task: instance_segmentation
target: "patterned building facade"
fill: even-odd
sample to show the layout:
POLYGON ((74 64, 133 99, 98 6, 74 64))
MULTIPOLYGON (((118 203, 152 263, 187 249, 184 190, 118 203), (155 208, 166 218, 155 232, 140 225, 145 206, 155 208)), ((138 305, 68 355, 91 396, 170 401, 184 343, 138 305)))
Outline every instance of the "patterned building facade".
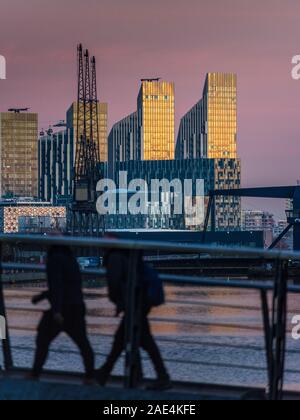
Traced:
POLYGON ((35 232, 40 233, 44 230, 58 226, 63 227, 66 221, 66 208, 47 205, 43 203, 34 202, 30 203, 21 202, 17 203, 10 203, 0 202, 0 231, 3 233, 17 233, 21 231, 24 233, 35 232))
MULTIPOLYGON (((215 197, 215 206, 216 230, 223 231, 240 230, 242 221, 241 218, 241 199, 238 197, 220 197, 215 197)), ((241 185, 241 163, 240 159, 213 159, 214 163, 214 190, 240 189, 241 185)))

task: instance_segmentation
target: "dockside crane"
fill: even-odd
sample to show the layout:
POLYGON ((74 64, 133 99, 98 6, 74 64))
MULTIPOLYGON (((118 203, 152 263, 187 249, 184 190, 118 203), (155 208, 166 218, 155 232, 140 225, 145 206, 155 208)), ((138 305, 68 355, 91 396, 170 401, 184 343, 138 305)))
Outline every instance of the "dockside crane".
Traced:
POLYGON ((77 118, 75 138, 75 164, 73 182, 73 201, 70 214, 69 229, 74 234, 95 236, 102 232, 102 219, 98 214, 96 210, 96 185, 102 175, 99 170, 100 154, 100 145, 98 119, 99 117, 99 106, 97 94, 96 65, 96 61, 95 57, 90 58, 89 50, 84 51, 81 43, 77 49, 77 63, 78 75, 77 98, 77 118))

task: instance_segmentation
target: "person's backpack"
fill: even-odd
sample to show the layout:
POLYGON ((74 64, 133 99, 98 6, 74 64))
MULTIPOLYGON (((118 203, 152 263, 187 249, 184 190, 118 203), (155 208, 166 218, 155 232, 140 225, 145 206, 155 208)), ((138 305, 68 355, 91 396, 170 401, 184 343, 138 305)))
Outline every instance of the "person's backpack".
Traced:
POLYGON ((150 266, 144 263, 143 268, 143 282, 146 289, 146 294, 147 302, 150 307, 156 307, 165 304, 165 295, 162 281, 159 276, 158 272, 150 266))

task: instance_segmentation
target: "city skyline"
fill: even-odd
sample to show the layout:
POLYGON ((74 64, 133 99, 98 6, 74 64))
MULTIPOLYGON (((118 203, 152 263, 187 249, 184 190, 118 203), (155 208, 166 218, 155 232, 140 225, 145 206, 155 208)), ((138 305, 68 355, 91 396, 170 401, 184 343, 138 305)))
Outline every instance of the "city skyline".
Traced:
POLYGON ((98 400, 99 414, 137 418, 146 415, 199 415, 201 400, 271 401, 300 400, 300 311, 300 41, 300 0, 50 0, 0 0, 0 400, 98 400))
POLYGON ((132 0, 125 2, 103 0, 99 2, 88 0, 87 6, 75 0, 71 9, 67 1, 54 1, 50 4, 42 0, 37 8, 34 0, 30 0, 25 4, 17 0, 3 0, 1 12, 3 20, 0 29, 0 54, 6 57, 7 65, 7 80, 0 80, 0 111, 12 106, 29 106, 40 115, 40 127, 47 128, 49 124, 64 118, 65 110, 76 97, 75 45, 81 40, 94 51, 98 62, 99 99, 109 103, 109 130, 115 122, 135 109, 137 83, 141 77, 160 76, 167 80, 174 80, 176 85, 176 134, 180 119, 200 97, 204 75, 210 71, 237 73, 239 82, 238 95, 238 114, 239 154, 243 163, 243 186, 294 184, 299 176, 297 153, 300 130, 298 126, 300 103, 300 83, 291 78, 291 58, 299 52, 298 40, 300 34, 297 18, 300 6, 295 0, 286 1, 284 8, 279 0, 251 1, 241 2, 234 0, 226 0, 227 8, 222 7, 224 1, 216 0, 207 3, 191 0, 184 3, 175 0, 149 3, 132 0), (83 34, 77 28, 85 22, 89 22, 83 34), (15 29, 20 26, 23 32, 15 29), (25 24, 20 25, 20 18, 25 24))

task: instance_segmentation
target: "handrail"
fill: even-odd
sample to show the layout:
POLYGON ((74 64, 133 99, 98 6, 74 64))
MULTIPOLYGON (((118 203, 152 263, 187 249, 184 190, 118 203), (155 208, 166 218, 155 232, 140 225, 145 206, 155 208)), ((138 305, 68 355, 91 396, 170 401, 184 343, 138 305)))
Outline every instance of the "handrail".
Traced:
POLYGON ((204 245, 191 245, 169 242, 147 241, 115 239, 86 238, 50 236, 36 235, 10 234, 0 234, 0 243, 24 243, 28 244, 32 243, 40 245, 64 245, 80 247, 87 247, 109 249, 149 250, 191 253, 212 253, 218 255, 254 257, 276 260, 300 260, 300 252, 285 251, 279 250, 267 250, 259 248, 235 247, 231 247, 204 245))
MULTIPOLYGON (((2 269, 5 271, 9 271, 13 270, 18 271, 29 271, 42 272, 42 273, 46 272, 46 265, 44 264, 38 264, 16 263, 2 263, 2 269)), ((106 271, 103 267, 99 269, 81 269, 81 273, 85 275, 95 275, 101 277, 105 277, 106 273, 106 271)))
MULTIPOLYGON (((165 274, 160 274, 160 278, 166 283, 173 284, 177 284, 193 286, 220 287, 236 289, 260 290, 271 291, 274 289, 274 284, 270 281, 235 280, 226 278, 201 277, 197 276, 189 276, 165 274)), ((12 270, 17 270, 32 271, 45 272, 46 266, 43 264, 2 263, 2 269, 7 271, 12 270)), ((102 268, 98 269, 82 269, 81 272, 84 275, 95 275, 104 278, 106 274, 106 270, 102 268)), ((300 293, 300 286, 290 286, 287 288, 288 292, 297 294, 300 293)))

